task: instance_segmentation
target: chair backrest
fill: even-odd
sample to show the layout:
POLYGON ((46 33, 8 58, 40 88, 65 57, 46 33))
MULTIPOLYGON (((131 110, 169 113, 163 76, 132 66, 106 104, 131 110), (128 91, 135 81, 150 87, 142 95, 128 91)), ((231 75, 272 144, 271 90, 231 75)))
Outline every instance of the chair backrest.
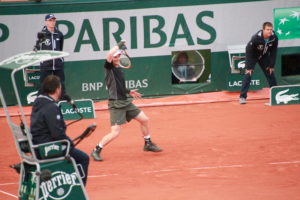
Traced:
POLYGON ((32 140, 32 136, 29 129, 21 125, 23 122, 19 125, 15 124, 12 120, 5 101, 1 88, 0 89, 0 99, 4 109, 7 121, 12 133, 18 153, 21 159, 24 159, 32 163, 42 163, 52 161, 64 160, 66 156, 69 155, 70 146, 70 142, 66 140, 61 140, 37 145, 33 145, 32 140))
POLYGON ((14 139, 17 150, 20 157, 24 159, 34 161, 35 159, 35 151, 34 153, 31 147, 31 143, 30 136, 27 135, 29 134, 26 134, 25 130, 21 130, 23 129, 19 126, 21 125, 17 125, 10 120, 10 118, 7 118, 7 120, 13 134, 14 139))

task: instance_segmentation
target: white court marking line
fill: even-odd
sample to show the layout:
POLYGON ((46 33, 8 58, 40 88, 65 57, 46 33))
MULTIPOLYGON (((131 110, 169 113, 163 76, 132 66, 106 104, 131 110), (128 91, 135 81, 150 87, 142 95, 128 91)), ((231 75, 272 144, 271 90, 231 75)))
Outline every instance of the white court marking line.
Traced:
POLYGON ((1 190, 0 189, 0 193, 2 193, 15 198, 17 199, 19 197, 12 194, 5 192, 1 190))
MULTIPOLYGON (((192 170, 199 170, 214 169, 231 168, 235 168, 252 167, 256 165, 250 164, 243 165, 239 164, 237 165, 228 165, 212 166, 208 166, 192 168, 178 169, 164 169, 160 170, 146 171, 142 173, 145 174, 154 173, 169 172, 175 171, 192 170)), ((267 165, 277 165, 296 164, 300 164, 300 161, 287 161, 283 162, 275 162, 267 163, 267 165)), ((96 178, 112 176, 117 176, 120 174, 116 174, 111 174, 93 175, 87 177, 89 178, 96 178)), ((17 183, 2 183, 4 184, 0 184, 0 186, 10 185, 15 184, 19 184, 17 183)), ((5 192, 0 190, 0 192, 6 193, 5 192)))
POLYGON ((254 165, 226 165, 224 166, 220 166, 204 167, 192 168, 188 168, 186 169, 195 170, 209 169, 213 169, 228 168, 236 168, 249 167, 254 165))
MULTIPOLYGON (((192 170, 203 170, 216 169, 233 168, 237 168, 252 167, 257 166, 253 164, 249 164, 241 165, 243 164, 238 164, 236 165, 229 165, 211 166, 207 166, 191 168, 177 169, 164 169, 160 170, 146 171, 142 173, 145 174, 158 173, 169 172, 179 171, 192 170)), ((276 162, 266 163, 266 165, 277 165, 296 164, 300 164, 300 161, 288 161, 284 162, 276 162)), ((120 174, 104 174, 102 175, 96 175, 88 176, 88 178, 97 178, 101 177, 116 176, 120 174)))
POLYGON ((15 183, 6 183, 0 184, 0 186, 10 185, 17 184, 19 183, 17 182, 15 183))
POLYGON ((116 176, 120 174, 104 174, 102 175, 92 175, 87 177, 90 178, 96 178, 103 177, 112 176, 116 176))
POLYGON ((154 173, 165 172, 178 171, 180 170, 178 169, 162 169, 164 170, 160 170, 148 171, 142 172, 145 174, 150 173, 154 173))
MULTIPOLYGON (((192 168, 178 169, 167 169, 159 170, 147 171, 142 174, 158 173, 165 172, 175 171, 194 170, 202 170, 217 169, 232 168, 236 168, 253 167, 257 165, 251 164, 247 164, 243 165, 239 164, 240 165, 228 165, 212 166, 208 166, 192 168)), ((285 162, 278 162, 266 163, 266 165, 278 165, 295 164, 299 164, 300 162, 300 161, 287 161, 285 162)))
POLYGON ((277 165, 290 164, 299 164, 300 162, 300 161, 291 161, 289 162, 278 162, 268 163, 271 165, 277 165))

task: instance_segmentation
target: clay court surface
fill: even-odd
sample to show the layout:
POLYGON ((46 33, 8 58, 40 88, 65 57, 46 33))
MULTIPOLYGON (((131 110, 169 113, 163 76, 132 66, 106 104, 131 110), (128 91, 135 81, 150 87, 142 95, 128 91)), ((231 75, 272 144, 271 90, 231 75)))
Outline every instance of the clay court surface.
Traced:
MULTIPOLYGON (((148 100, 144 99, 136 102, 151 119, 151 129, 153 141, 164 149, 162 153, 143 152, 143 139, 139 131, 138 123, 134 122, 124 125, 120 137, 103 150, 104 162, 96 162, 91 160, 90 164, 87 191, 91 200, 151 200, 155 199, 164 200, 285 200, 295 200, 300 198, 300 105, 278 106, 267 106, 267 90, 249 93, 250 99, 246 105, 239 105, 237 101, 237 94, 220 93, 183 96, 171 98, 164 98, 148 100), (155 106, 156 101, 164 102, 166 106, 155 106), (181 102, 188 102, 192 104, 185 105, 181 102)), ((7 165, 19 162, 19 160, 13 140, 4 117, 0 117, 0 149, 0 200, 17 200, 18 184, 18 175, 7 165)), ((98 125, 96 132, 77 146, 89 154, 98 141, 110 130, 109 123, 109 114, 105 107, 105 102, 96 103, 97 113, 97 119, 83 120, 69 127, 68 134, 73 138, 82 132, 85 127, 95 121, 98 125)), ((19 121, 18 117, 13 117, 14 121, 19 121)))

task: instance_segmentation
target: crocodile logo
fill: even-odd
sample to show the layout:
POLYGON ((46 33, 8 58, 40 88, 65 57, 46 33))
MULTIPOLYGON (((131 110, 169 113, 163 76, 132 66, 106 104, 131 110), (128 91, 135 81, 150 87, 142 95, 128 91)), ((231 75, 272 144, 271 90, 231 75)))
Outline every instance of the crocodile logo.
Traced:
POLYGON ((238 69, 244 69, 245 67, 245 60, 238 62, 238 69))
POLYGON ((27 96, 27 103, 30 104, 34 102, 37 97, 37 95, 38 91, 36 91, 29 93, 27 96))
POLYGON ((281 91, 277 93, 275 97, 277 105, 278 104, 282 103, 286 104, 291 101, 295 101, 299 100, 298 95, 300 94, 285 94, 290 90, 288 89, 281 91))

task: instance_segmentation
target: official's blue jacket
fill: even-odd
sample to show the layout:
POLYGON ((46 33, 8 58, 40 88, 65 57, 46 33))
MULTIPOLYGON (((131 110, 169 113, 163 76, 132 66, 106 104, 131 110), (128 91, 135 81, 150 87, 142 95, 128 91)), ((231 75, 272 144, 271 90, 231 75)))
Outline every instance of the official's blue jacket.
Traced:
POLYGON ((44 95, 39 95, 35 101, 32 108, 31 121, 30 131, 32 135, 34 145, 35 144, 39 144, 58 140, 65 139, 69 140, 72 143, 70 139, 66 134, 66 126, 60 109, 56 102, 51 97, 44 95))
POLYGON ((251 40, 248 43, 246 47, 246 69, 254 69, 255 65, 260 59, 264 59, 264 67, 269 67, 274 68, 276 57, 278 45, 278 38, 275 33, 274 30, 268 41, 265 41, 263 37, 262 30, 261 30, 256 33, 256 34, 252 36, 251 40))
MULTIPOLYGON (((57 51, 61 51, 63 50, 64 38, 62 32, 60 32, 55 26, 55 30, 53 33, 48 30, 47 27, 48 26, 44 26, 42 30, 42 32, 46 34, 46 39, 42 42, 40 46, 38 46, 38 50, 44 50, 57 51)), ((64 59, 62 58, 57 58, 59 59, 55 59, 47 61, 41 63, 40 66, 42 70, 59 70, 63 69, 64 65, 64 59)))

